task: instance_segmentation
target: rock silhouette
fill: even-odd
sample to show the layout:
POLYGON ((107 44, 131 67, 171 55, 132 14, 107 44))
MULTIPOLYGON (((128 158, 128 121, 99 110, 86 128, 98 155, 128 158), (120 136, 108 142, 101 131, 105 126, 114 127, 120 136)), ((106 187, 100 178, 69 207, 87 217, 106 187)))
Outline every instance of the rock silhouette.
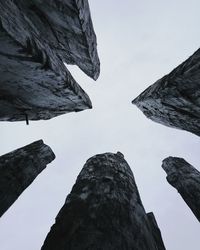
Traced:
POLYGON ((131 102, 136 105, 145 115, 148 119, 149 118, 154 121, 170 127, 172 127, 188 131, 195 134, 199 136, 200 134, 200 50, 197 50, 192 56, 176 68, 169 74, 165 76, 149 87, 135 99, 131 102))
POLYGON ((66 249, 71 250, 114 250, 118 249, 123 250, 149 250, 166 249, 157 245, 158 240, 161 236, 160 231, 155 241, 155 236, 158 231, 155 227, 154 220, 152 225, 152 219, 146 213, 142 204, 137 188, 132 171, 124 158, 122 153, 118 152, 117 154, 110 153, 100 154, 93 157, 88 160, 81 171, 71 192, 67 197, 64 205, 61 209, 56 218, 56 222, 52 227, 42 247, 42 250, 62 250, 66 249))
POLYGON ((149 221, 149 222, 151 226, 151 230, 154 237, 155 243, 156 241, 157 249, 160 250, 164 250, 166 249, 164 245, 164 242, 163 242, 161 233, 155 218, 154 214, 151 212, 149 213, 147 213, 147 214, 149 221))
POLYGON ((0 91, 0 121, 38 120, 42 119, 46 120, 59 115, 74 111, 81 111, 92 107, 89 97, 73 78, 64 63, 77 65, 88 75, 97 80, 99 73, 100 65, 96 47, 96 38, 91 19, 88 1, 69 0, 59 1, 52 0, 50 1, 31 0, 33 1, 19 0, 0 0, 0 72, 1 76, 0 91))
POLYGON ((200 172, 192 166, 182 158, 174 157, 169 157, 163 160, 162 168, 166 171, 167 175, 167 181, 175 188, 176 188, 186 203, 190 208, 200 223, 200 172))
POLYGON ((34 180, 46 167, 47 164, 54 160, 55 156, 50 147, 44 144, 42 140, 40 140, 19 149, 13 151, 0 157, 0 216, 2 216, 6 211, 17 199, 20 195, 34 180))

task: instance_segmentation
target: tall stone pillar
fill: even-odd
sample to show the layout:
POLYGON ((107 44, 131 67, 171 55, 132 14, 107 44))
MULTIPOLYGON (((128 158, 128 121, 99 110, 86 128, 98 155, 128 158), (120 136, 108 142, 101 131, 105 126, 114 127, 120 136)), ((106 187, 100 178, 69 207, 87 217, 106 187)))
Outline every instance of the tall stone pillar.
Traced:
POLYGON ((61 209, 56 218, 56 222, 52 227, 42 247, 42 250, 118 250, 157 250, 158 248, 152 232, 151 224, 142 204, 134 178, 133 174, 129 166, 120 152, 116 154, 110 153, 100 154, 93 157, 88 160, 81 171, 71 192, 67 197, 64 205, 61 209))
POLYGON ((176 188, 184 200, 190 208, 196 217, 199 221, 200 223, 200 172, 183 159, 181 158, 173 157, 169 157, 163 160, 162 168, 166 171, 167 175, 167 181, 175 188, 176 188))
POLYGON ((20 195, 34 180, 41 171, 45 169, 47 164, 54 160, 55 156, 50 147, 44 144, 42 140, 40 140, 26 146, 11 152, 0 157, 0 216, 2 216, 6 211, 17 199, 20 195))
POLYGON ((134 99, 132 103, 136 105, 144 114, 148 118, 154 121, 170 127, 176 128, 188 131, 197 135, 200 136, 200 77, 200 48, 195 53, 184 62, 182 63, 171 72, 160 79, 141 93, 138 97, 134 99))
POLYGON ((97 43, 90 13, 89 4, 87 0, 82 1, 78 0, 42 0, 0 0, 0 73, 1 77, 0 88, 0 121, 20 121, 39 120, 46 120, 70 112, 78 112, 83 110, 92 108, 92 104, 90 98, 74 79, 69 71, 66 67, 66 64, 76 65, 81 69, 89 76, 96 80, 100 72, 100 64, 97 49, 97 43))

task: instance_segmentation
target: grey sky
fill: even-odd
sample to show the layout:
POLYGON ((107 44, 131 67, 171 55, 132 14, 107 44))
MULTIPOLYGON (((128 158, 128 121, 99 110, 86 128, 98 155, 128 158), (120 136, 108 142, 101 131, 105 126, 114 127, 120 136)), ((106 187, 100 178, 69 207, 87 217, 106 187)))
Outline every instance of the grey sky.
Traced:
POLYGON ((96 83, 90 79, 75 67, 68 67, 77 81, 89 95, 93 104, 93 109, 77 113, 67 114, 47 121, 31 122, 29 126, 22 122, 13 123, 1 122, 0 127, 1 138, 0 155, 42 138, 54 151, 57 159, 47 167, 4 215, 0 221, 0 250, 39 250, 55 218, 83 165, 88 158, 99 153, 121 151, 132 168, 146 212, 153 211, 161 230, 167 250, 199 250, 199 223, 185 203, 175 190, 167 183, 164 172, 161 167, 162 160, 169 155, 182 157, 199 170, 199 150, 200 142, 199 137, 187 132, 165 127, 149 120, 130 102, 148 86, 169 72, 187 58, 199 48, 200 34, 198 25, 200 21, 200 2, 196 0, 167 0, 143 0, 139 1, 131 0, 90 0, 90 5, 93 22, 98 41, 98 50, 101 63, 101 74, 96 83))

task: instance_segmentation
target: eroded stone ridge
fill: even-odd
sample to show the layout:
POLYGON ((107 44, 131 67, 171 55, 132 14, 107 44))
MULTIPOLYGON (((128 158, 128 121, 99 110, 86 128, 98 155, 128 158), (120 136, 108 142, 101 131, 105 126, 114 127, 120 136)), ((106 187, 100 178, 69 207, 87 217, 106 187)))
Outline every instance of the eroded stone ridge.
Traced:
POLYGON ((190 208, 196 217, 199 221, 200 223, 200 172, 182 158, 174 157, 169 157, 163 160, 162 168, 166 171, 167 175, 167 181, 175 188, 176 188, 184 200, 190 208))
POLYGON ((98 77, 100 66, 96 46, 96 37, 94 32, 87 0, 82 1, 74 0, 43 1, 37 0, 28 1, 22 0, 0 0, 0 71, 1 75, 0 88, 0 120, 5 121, 11 121, 48 119, 68 112, 79 111, 92 107, 91 102, 88 96, 77 83, 73 78, 65 66, 64 62, 77 65, 87 74, 95 79, 98 77))
POLYGON ((118 249, 123 250, 157 250, 157 244, 152 233, 152 229, 151 224, 142 204, 137 188, 132 171, 124 158, 122 153, 118 152, 117 154, 110 153, 100 154, 93 157, 88 160, 81 171, 71 192, 67 197, 64 205, 56 217, 56 221, 48 235, 41 250, 80 250, 114 250, 118 249))
POLYGON ((165 76, 149 87, 132 102, 144 113, 146 117, 154 121, 162 124, 168 126, 176 128, 185 130, 193 133, 199 136, 200 134, 200 50, 197 50, 192 56, 176 68, 169 74, 165 76))
POLYGON ((45 169, 47 164, 54 160, 55 156, 53 152, 50 147, 44 144, 42 140, 40 140, 19 149, 13 151, 0 157, 0 216, 2 216, 6 211, 17 199, 20 195, 34 180, 41 171, 45 169))

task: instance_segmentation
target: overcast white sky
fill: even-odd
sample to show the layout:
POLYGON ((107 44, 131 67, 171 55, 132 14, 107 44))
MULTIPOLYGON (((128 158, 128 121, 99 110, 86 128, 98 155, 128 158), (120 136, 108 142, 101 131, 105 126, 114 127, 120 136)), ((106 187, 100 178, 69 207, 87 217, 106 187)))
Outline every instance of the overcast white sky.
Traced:
POLYGON ((153 211, 160 227, 167 250, 199 250, 199 223, 175 189, 168 184, 165 178, 165 173, 161 167, 162 160, 170 155, 184 158, 199 170, 199 150, 200 142, 199 137, 187 132, 165 127, 148 120, 131 102, 134 98, 150 85, 177 66, 199 48, 200 34, 199 29, 200 17, 199 13, 200 5, 199 0, 150 0, 127 0, 123 1, 115 0, 90 0, 90 5, 94 27, 98 38, 98 50, 101 63, 101 74, 96 83, 90 79, 75 67, 69 67, 73 76, 89 95, 93 103, 93 109, 77 113, 68 114, 46 121, 30 122, 29 127, 23 122, 10 123, 6 122, 0 122, 0 136, 1 140, 0 155, 8 152, 42 138, 46 144, 50 145, 56 155, 56 159, 38 177, 3 216, 0 221, 0 250, 39 250, 57 215, 73 185, 79 172, 88 158, 99 153, 121 151, 125 157, 133 171, 146 212, 153 211))

